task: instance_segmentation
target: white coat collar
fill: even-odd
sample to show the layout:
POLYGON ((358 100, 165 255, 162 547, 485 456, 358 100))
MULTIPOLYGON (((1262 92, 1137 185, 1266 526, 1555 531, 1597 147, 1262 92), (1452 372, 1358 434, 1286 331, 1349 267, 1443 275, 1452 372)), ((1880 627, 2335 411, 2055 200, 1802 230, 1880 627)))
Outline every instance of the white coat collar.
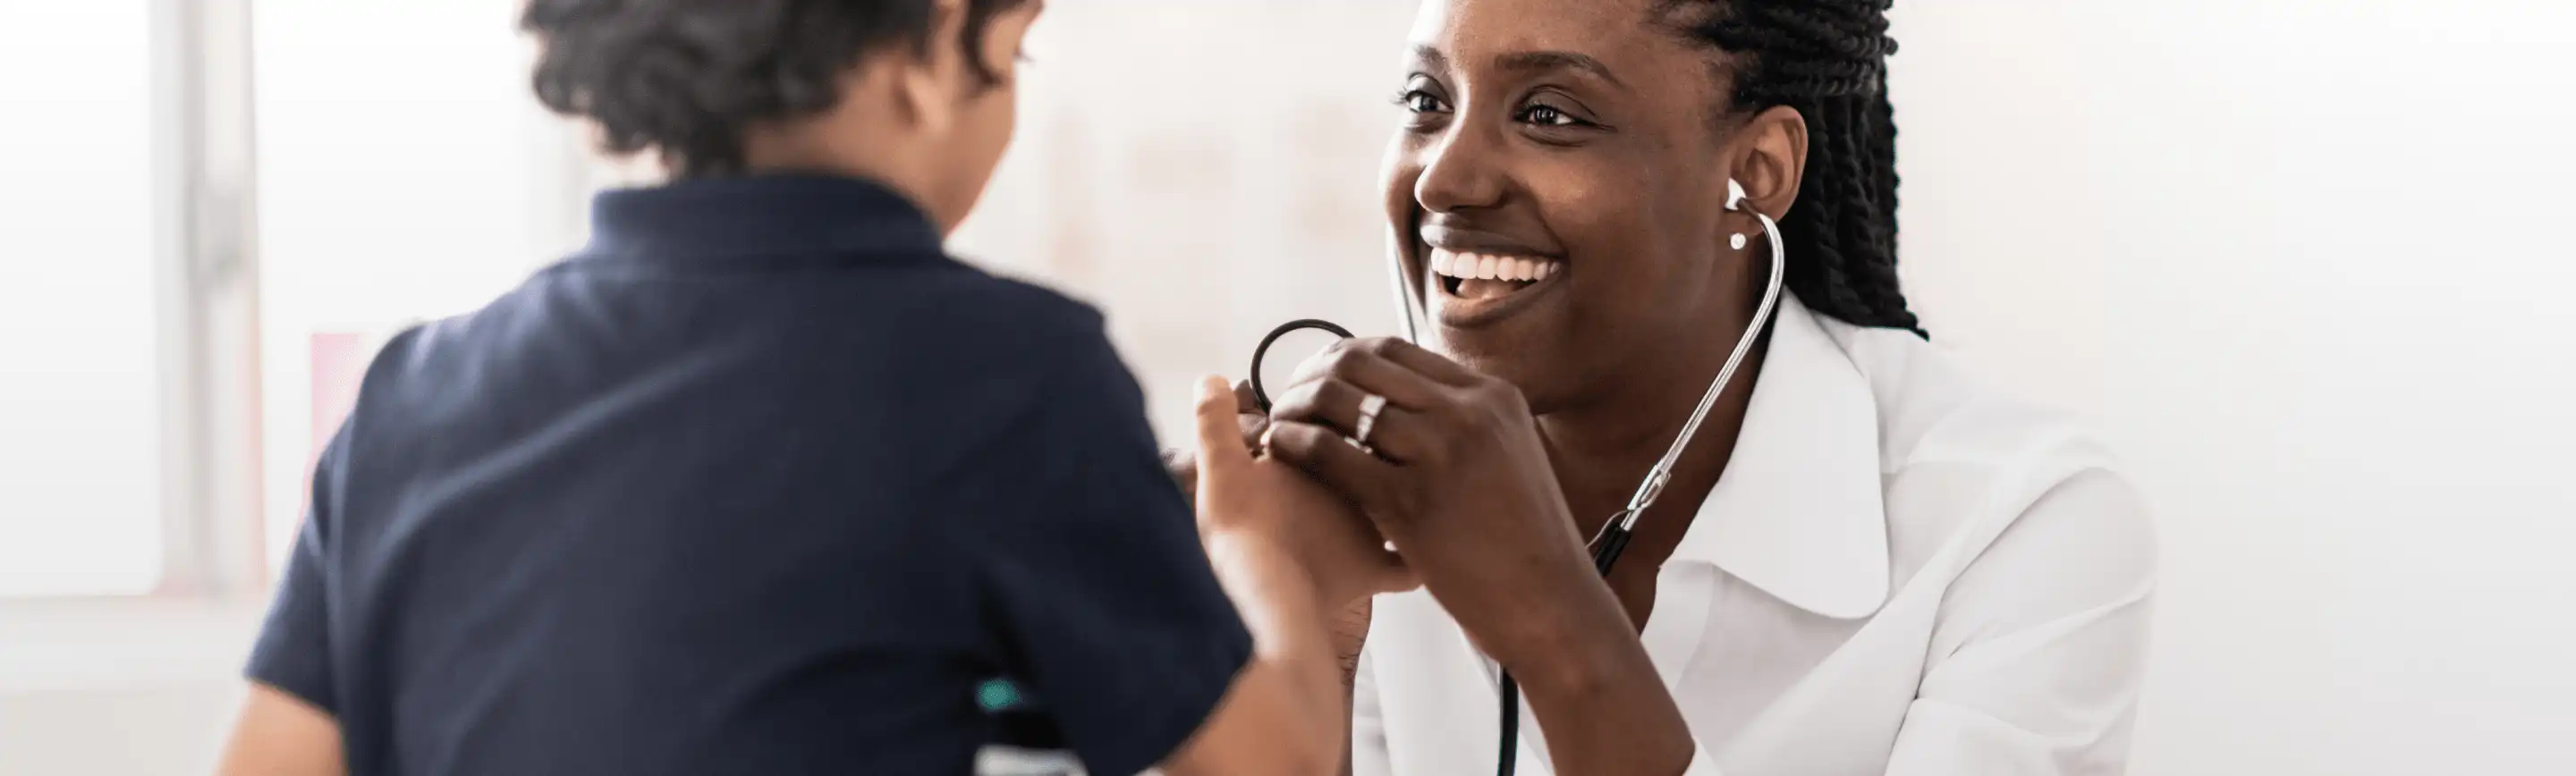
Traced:
POLYGON ((1881 476, 1877 406, 1871 386, 1814 314, 1791 295, 1784 294, 1745 420, 1730 462, 1672 556, 1674 561, 1704 561, 1790 604, 1829 617, 1854 620, 1874 613, 1887 597, 1891 574, 1881 476))

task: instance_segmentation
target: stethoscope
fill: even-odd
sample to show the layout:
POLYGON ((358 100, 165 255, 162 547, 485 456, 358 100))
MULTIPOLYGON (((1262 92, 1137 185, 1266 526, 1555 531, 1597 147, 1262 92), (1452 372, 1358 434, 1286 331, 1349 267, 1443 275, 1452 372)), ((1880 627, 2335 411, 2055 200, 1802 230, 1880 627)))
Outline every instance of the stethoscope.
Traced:
MULTIPOLYGON (((1597 572, 1606 578, 1628 543, 1638 518, 1659 498, 1681 456, 1771 318, 1784 284, 1785 246, 1777 223, 1768 215, 1754 211, 1770 246, 1771 265, 1764 295, 1750 324, 1669 448, 1650 469, 1627 505, 1610 517, 1589 544, 1597 572)), ((1519 705, 1517 686, 1508 669, 1497 665, 1500 702, 1498 776, 1512 776, 1516 770, 1519 705)), ((1267 414, 1272 403, 1259 375, 1271 346, 1287 334, 1304 330, 1322 330, 1345 340, 1355 336, 1347 329, 1325 320, 1303 319, 1279 325, 1261 340, 1255 351, 1249 380, 1258 409, 1267 414)), ((1401 309, 1403 333, 1407 340, 1419 346, 1420 301, 1398 251, 1389 250, 1392 282, 1401 309)), ((1730 180, 1726 210, 1741 211, 1745 192, 1737 182, 1730 180)), ((1747 242, 1743 234, 1732 235, 1731 246, 1741 250, 1747 242)))

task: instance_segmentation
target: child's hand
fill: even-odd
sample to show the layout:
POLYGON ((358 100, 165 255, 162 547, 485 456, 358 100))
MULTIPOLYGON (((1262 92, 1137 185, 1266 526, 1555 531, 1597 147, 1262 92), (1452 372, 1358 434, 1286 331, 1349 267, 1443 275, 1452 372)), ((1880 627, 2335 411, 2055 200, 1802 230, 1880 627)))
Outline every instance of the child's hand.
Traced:
POLYGON ((1320 603, 1335 611, 1371 594, 1409 589, 1417 584, 1371 523, 1349 501, 1329 491, 1302 472, 1270 457, 1256 458, 1243 441, 1235 397, 1220 378, 1208 378, 1200 385, 1196 415, 1199 441, 1196 492, 1198 518, 1202 535, 1231 534, 1270 544, 1303 570, 1315 587, 1320 603))
MULTIPOLYGON (((1268 416, 1258 410, 1249 382, 1238 382, 1233 389, 1238 413, 1236 419, 1246 450, 1258 450, 1258 441, 1268 428, 1268 416)), ((1164 449, 1160 455, 1167 472, 1186 496, 1195 500, 1198 481, 1196 455, 1190 447, 1164 449)))

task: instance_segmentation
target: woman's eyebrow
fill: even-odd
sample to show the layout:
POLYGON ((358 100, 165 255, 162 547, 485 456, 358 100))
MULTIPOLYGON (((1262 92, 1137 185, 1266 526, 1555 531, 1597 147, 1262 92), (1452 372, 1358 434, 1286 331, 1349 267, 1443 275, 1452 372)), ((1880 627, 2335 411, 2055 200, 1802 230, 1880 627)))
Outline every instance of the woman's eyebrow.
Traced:
POLYGON ((1412 47, 1411 52, 1414 58, 1426 66, 1430 70, 1444 71, 1448 69, 1448 61, 1446 56, 1437 48, 1427 44, 1417 44, 1412 47))
POLYGON ((1535 72, 1561 70, 1571 70, 1587 72, 1615 86, 1625 86, 1607 66, 1593 57, 1579 53, 1560 51, 1529 51, 1505 54, 1496 57, 1496 64, 1501 69, 1509 71, 1535 72))

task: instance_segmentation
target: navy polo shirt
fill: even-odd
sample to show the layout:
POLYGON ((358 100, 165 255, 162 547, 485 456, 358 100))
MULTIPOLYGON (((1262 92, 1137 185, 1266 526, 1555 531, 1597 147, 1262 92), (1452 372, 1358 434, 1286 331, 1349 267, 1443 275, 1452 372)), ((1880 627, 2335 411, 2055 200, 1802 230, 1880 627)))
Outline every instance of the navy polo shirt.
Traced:
POLYGON ((1210 713, 1250 654, 1250 639, 1203 557, 1188 504, 1161 468, 1139 389, 1116 356, 1094 311, 1043 289, 993 277, 947 257, 938 230, 904 198, 864 180, 782 176, 705 180, 599 196, 593 245, 473 314, 420 327, 394 338, 370 366, 353 414, 326 450, 314 479, 311 511, 250 662, 248 674, 337 717, 354 774, 964 774, 1001 724, 977 698, 995 676, 1026 689, 1093 774, 1124 776, 1166 759, 1210 713))

